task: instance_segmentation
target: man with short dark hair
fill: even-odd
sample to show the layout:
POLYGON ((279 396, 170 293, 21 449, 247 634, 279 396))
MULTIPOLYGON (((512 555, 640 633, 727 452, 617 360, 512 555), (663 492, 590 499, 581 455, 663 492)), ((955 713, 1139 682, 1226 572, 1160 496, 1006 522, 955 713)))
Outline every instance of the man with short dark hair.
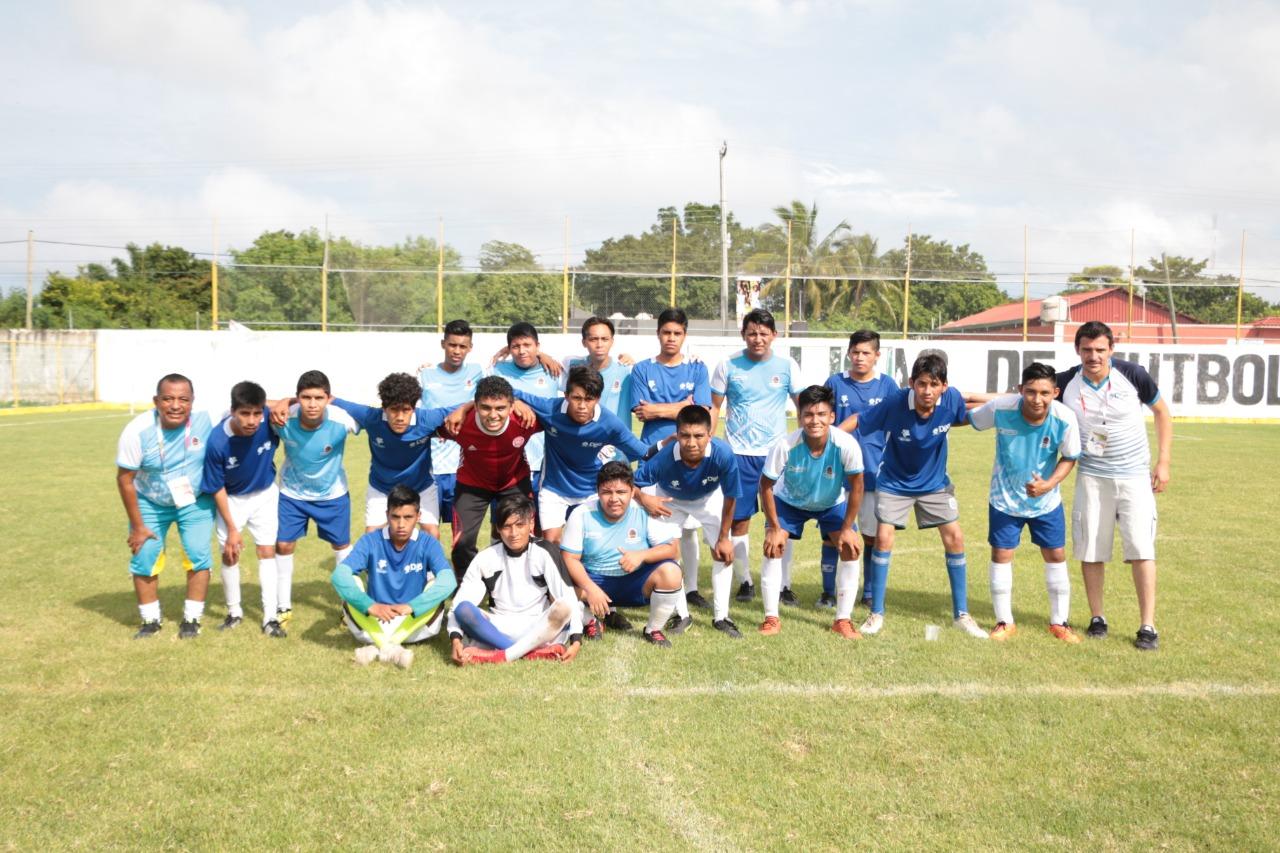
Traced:
MULTIPOLYGON (((473 332, 466 320, 456 319, 446 324, 441 342, 444 358, 439 364, 420 369, 418 378, 422 386, 421 406, 428 409, 443 407, 455 408, 473 398, 476 385, 485 374, 483 366, 465 361, 473 346, 473 332)), ((423 497, 425 507, 435 507, 435 517, 442 523, 451 522, 453 515, 453 503, 460 452, 458 444, 451 439, 436 436, 431 439, 431 461, 432 483, 423 497)))
MULTIPOLYGON (((519 322, 512 325, 507 332, 507 350, 510 360, 499 361, 492 369, 492 375, 500 376, 509 382, 512 390, 520 390, 537 397, 552 398, 559 396, 559 380, 548 368, 540 349, 540 341, 537 330, 531 323, 519 322)), ((525 449, 525 454, 531 474, 532 488, 536 494, 540 486, 544 457, 544 436, 540 434, 531 435, 525 449)))

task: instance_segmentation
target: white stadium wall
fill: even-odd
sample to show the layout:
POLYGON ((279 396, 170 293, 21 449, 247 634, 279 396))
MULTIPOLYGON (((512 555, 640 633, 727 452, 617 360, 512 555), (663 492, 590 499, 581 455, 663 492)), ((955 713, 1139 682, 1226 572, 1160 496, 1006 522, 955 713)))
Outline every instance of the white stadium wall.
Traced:
MULTIPOLYGON (((98 399, 107 402, 141 402, 151 397, 156 379, 167 372, 182 372, 194 380, 199 405, 214 409, 225 404, 229 386, 243 379, 258 381, 271 396, 291 394, 298 375, 308 369, 322 369, 331 379, 335 392, 359 401, 375 402, 377 382, 390 371, 414 372, 425 361, 438 361, 441 355, 438 333, 194 331, 156 330, 103 330, 98 332, 98 399)), ((1117 356, 1137 361, 1153 373, 1175 416, 1238 419, 1280 419, 1280 347, 1248 344, 1237 346, 1120 345, 1117 356)), ((1024 364, 1043 360, 1062 370, 1078 362, 1071 345, 969 341, 885 341, 880 368, 902 383, 915 357, 923 350, 940 350, 948 356, 950 384, 964 391, 1003 391, 1014 385, 1024 364)), ((804 383, 819 383, 841 366, 848 338, 805 338, 778 339, 774 349, 799 361, 804 383)), ((743 345, 736 337, 690 337, 688 350, 708 363, 708 369, 743 345)), ((543 334, 542 349, 560 359, 583 353, 579 334, 543 334)), ((613 351, 642 359, 657 351, 654 336, 619 336, 613 351)), ((472 359, 485 364, 506 341, 501 334, 477 334, 472 359)))

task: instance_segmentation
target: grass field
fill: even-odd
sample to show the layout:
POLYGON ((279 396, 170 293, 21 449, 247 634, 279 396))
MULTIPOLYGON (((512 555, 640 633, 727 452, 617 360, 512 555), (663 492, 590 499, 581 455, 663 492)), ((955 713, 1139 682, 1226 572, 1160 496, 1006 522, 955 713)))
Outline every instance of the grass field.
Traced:
MULTIPOLYGON (((413 670, 355 667, 327 579, 333 560, 313 539, 300 544, 291 638, 272 642, 256 633, 257 572, 246 560, 247 625, 227 636, 212 630, 224 613, 216 580, 204 635, 193 643, 175 640, 182 595, 178 572, 161 579, 167 625, 159 641, 131 642, 137 614, 126 571, 125 522, 112 479, 115 442, 126 415, 99 413, 8 415, 0 421, 0 512, 6 545, 0 618, 0 843, 12 848, 714 849, 1086 848, 1274 850, 1280 833, 1280 647, 1276 615, 1280 573, 1270 539, 1280 508, 1270 473, 1280 450, 1276 426, 1176 425, 1172 490, 1160 500, 1160 652, 1142 655, 1131 647, 1137 608, 1127 569, 1114 569, 1107 586, 1112 639, 1067 647, 1045 633, 1047 607, 1039 556, 1026 544, 1015 566, 1015 610, 1022 632, 1010 644, 982 643, 949 629, 933 644, 922 640, 926 623, 949 625, 949 599, 937 535, 910 531, 900 537, 890 582, 888 626, 881 636, 850 644, 826 631, 829 617, 811 608, 819 590, 816 542, 801 544, 795 585, 805 607, 785 611, 781 636, 729 641, 710 629, 705 616, 666 653, 612 632, 569 665, 545 663, 460 669, 449 666, 443 642, 420 652, 413 670)), ((985 510, 992 437, 958 430, 952 434, 952 464, 968 536, 971 610, 985 627, 992 623, 986 577, 985 510)), ((348 455, 355 505, 362 508, 368 447, 359 438, 348 455)), ((1073 565, 1073 621, 1088 622, 1083 589, 1073 565)), ((760 621, 759 600, 733 613, 744 629, 760 621)))

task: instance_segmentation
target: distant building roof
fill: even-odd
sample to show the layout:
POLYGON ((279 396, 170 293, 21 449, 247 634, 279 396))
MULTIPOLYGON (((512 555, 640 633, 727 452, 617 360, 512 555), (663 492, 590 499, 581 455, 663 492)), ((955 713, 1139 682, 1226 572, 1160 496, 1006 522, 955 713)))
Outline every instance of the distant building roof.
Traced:
POLYGON ((1276 328, 1280 328, 1280 316, 1267 316, 1253 321, 1247 325, 1255 327, 1276 328))
MULTIPOLYGON (((1097 290, 1065 294, 1056 297, 1068 303, 1071 321, 1098 320, 1109 323, 1120 323, 1128 320, 1128 290, 1122 287, 1108 287, 1097 290)), ((1023 318, 1023 304, 1019 300, 985 310, 944 324, 940 329, 981 328, 997 328, 1021 323, 1023 318)), ((1135 295, 1135 322, 1168 322, 1170 311, 1163 305, 1135 295)), ((1028 300, 1027 315, 1032 323, 1038 324, 1043 299, 1028 300)), ((1178 311, 1178 322, 1197 323, 1197 319, 1178 311)))

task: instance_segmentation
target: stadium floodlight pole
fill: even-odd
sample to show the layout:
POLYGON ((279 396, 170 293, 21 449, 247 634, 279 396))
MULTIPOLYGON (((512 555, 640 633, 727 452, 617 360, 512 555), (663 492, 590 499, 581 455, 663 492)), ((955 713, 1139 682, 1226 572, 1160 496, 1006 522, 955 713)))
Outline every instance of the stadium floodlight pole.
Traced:
POLYGON ((727 153, 727 141, 723 141, 719 153, 719 198, 720 220, 721 258, 721 283, 720 308, 722 327, 726 331, 729 327, 728 319, 729 315, 728 252, 728 240, 724 169, 724 164, 727 153))
POLYGON ((25 328, 30 331, 33 327, 33 282, 34 248, 33 230, 29 229, 27 237, 26 276, 26 293, 25 328))
MULTIPOLYGON (((216 215, 213 219, 213 241, 211 263, 211 331, 216 331, 218 326, 219 296, 218 265, 218 226, 216 215)), ((198 314, 196 327, 199 327, 198 314)))
POLYGON ((1238 283, 1235 338, 1238 343, 1241 337, 1242 314, 1245 276, 1245 252, 1247 232, 1242 230, 1240 272, 1238 283))

